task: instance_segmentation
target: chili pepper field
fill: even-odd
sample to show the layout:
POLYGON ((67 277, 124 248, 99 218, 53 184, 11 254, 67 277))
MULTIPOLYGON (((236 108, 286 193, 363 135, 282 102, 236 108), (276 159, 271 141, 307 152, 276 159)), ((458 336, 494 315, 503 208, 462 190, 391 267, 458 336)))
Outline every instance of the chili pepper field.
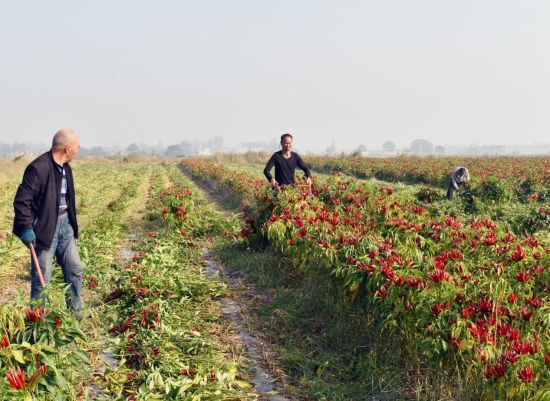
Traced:
POLYGON ((84 310, 77 316, 65 309, 62 270, 55 265, 47 306, 29 306, 29 252, 12 233, 13 198, 26 164, 19 160, 0 160, 0 400, 357 400, 550 400, 550 161, 549 157, 481 159, 413 158, 393 159, 312 158, 313 190, 297 184, 274 192, 262 175, 263 164, 228 158, 80 160, 73 164, 80 234, 78 245, 84 267, 84 310), (472 178, 451 202, 445 199, 446 181, 454 165, 469 165, 472 178), (263 391, 251 379, 258 363, 273 376, 274 390, 263 391), (229 299, 238 306, 248 332, 224 317, 223 302, 229 299), (251 359, 245 337, 258 338, 263 361, 251 359), (209 275, 205 254, 225 265, 221 273, 209 275))

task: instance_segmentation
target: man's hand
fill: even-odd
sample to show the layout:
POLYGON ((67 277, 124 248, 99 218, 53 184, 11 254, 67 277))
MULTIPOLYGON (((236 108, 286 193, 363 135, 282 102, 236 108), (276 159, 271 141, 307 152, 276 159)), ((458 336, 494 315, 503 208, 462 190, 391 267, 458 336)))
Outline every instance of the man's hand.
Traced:
POLYGON ((311 185, 312 181, 310 177, 307 177, 306 182, 308 185, 311 185))
POLYGON ((275 179, 276 178, 272 178, 271 183, 272 187, 277 190, 280 190, 280 187, 278 183, 275 179))
POLYGON ((31 243, 34 245, 36 241, 36 236, 34 232, 33 228, 28 228, 24 230, 23 230, 20 236, 19 236, 22 242, 29 248, 31 243))

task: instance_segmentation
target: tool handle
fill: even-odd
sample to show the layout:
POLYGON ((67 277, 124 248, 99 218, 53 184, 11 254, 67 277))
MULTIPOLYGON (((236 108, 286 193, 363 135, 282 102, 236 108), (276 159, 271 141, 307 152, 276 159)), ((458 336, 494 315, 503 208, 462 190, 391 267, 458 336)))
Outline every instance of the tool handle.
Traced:
POLYGON ((44 280, 35 250, 33 245, 32 243, 28 245, 31 251, 31 255, 38 277, 42 287, 43 288, 45 287, 45 283, 44 280))

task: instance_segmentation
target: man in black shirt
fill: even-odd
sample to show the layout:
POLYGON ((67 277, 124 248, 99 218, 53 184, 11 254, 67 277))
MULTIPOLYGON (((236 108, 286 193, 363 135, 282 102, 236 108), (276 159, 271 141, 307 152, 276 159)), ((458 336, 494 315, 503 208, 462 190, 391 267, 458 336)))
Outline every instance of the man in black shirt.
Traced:
MULTIPOLYGON (((78 153, 80 142, 75 132, 64 129, 57 132, 53 138, 51 150, 41 155, 27 166, 14 200, 14 220, 13 231, 30 249, 30 244, 35 246, 37 256, 45 283, 49 284, 52 273, 54 256, 61 266, 66 284, 70 284, 67 304, 69 308, 79 312, 81 305, 81 292, 83 268, 75 241, 78 237, 78 229, 74 186, 72 170, 69 164, 78 153)), ((40 300, 42 287, 33 261, 32 263, 31 288, 31 298, 40 300)))
POLYGON ((292 135, 287 133, 281 136, 281 150, 273 154, 267 164, 264 170, 264 174, 273 187, 278 190, 280 189, 280 185, 287 185, 295 183, 295 169, 298 167, 303 170, 307 178, 307 184, 311 185, 311 173, 309 168, 297 153, 291 151, 293 139, 292 135), (275 177, 272 176, 270 171, 275 166, 275 177))

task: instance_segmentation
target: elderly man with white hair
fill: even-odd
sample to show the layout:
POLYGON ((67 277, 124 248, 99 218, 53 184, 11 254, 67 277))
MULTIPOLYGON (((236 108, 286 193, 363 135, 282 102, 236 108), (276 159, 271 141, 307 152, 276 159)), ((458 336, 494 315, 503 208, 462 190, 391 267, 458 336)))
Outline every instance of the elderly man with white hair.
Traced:
MULTIPOLYGON (((50 282, 54 255, 61 266, 65 282, 70 285, 66 306, 78 312, 81 308, 81 292, 83 268, 75 240, 78 238, 78 227, 76 215, 74 182, 70 163, 76 156, 80 147, 79 139, 75 132, 63 128, 54 135, 51 150, 41 155, 29 164, 25 171, 14 200, 15 213, 13 231, 28 248, 32 244, 35 248, 42 275, 46 284, 50 282)), ((31 299, 39 299, 42 288, 34 262, 30 261, 32 265, 31 299)))

